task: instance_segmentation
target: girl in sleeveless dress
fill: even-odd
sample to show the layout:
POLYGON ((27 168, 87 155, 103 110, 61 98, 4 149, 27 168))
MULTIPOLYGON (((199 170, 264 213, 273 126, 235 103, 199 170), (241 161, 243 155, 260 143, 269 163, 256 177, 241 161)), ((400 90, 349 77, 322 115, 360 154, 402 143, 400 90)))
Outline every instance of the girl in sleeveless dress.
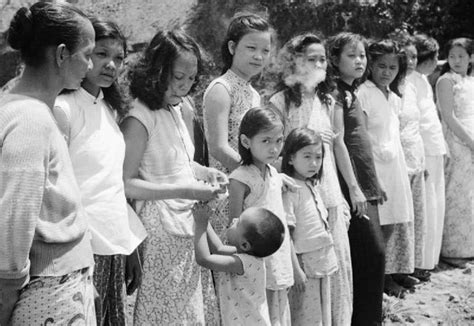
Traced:
POLYGON ((204 167, 193 161, 194 148, 181 112, 182 99, 196 84, 201 68, 201 56, 199 48, 193 39, 180 30, 158 32, 130 71, 130 90, 135 99, 131 110, 121 125, 126 145, 124 168, 125 191, 128 198, 138 201, 136 207, 148 233, 143 249, 143 276, 138 290, 134 314, 134 325, 204 324, 206 309, 213 309, 217 312, 217 302, 211 307, 204 307, 200 268, 195 261, 193 244, 194 228, 192 208, 197 200, 205 201, 216 198, 227 181, 227 176, 214 169, 204 167))

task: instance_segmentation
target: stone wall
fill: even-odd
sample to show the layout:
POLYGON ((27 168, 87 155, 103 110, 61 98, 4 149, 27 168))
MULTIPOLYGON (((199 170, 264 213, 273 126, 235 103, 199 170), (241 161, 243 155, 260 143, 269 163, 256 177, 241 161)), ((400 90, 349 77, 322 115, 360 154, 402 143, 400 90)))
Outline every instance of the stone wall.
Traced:
MULTIPOLYGON (((89 14, 116 21, 126 36, 131 47, 135 44, 137 44, 149 41, 158 28, 167 28, 183 24, 185 21, 193 5, 196 5, 197 0, 70 0, 66 1, 74 4, 89 14)), ((7 29, 10 21, 16 11, 23 6, 29 6, 37 1, 11 0, 0 0, 0 87, 7 81, 16 70, 11 68, 18 62, 18 55, 6 46, 3 34, 7 29)))

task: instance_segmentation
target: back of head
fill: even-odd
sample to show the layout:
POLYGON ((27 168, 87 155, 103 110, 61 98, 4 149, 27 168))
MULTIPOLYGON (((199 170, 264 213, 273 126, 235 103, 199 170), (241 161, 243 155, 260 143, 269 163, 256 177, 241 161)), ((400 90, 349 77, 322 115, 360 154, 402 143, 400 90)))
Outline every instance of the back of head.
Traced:
MULTIPOLYGON (((397 75, 393 81, 390 85, 390 89, 396 94, 401 97, 402 96, 401 92, 399 88, 403 81, 405 77, 407 69, 407 61, 406 56, 401 50, 397 42, 391 39, 383 39, 375 42, 373 42, 369 45, 368 50, 369 67, 375 63, 378 59, 385 55, 389 55, 394 54, 398 59, 399 69, 397 75)), ((370 69, 369 70, 368 79, 372 80, 370 69)))
POLYGON ((7 32, 7 39, 10 46, 15 50, 19 50, 26 65, 33 66, 38 66, 44 63, 46 51, 48 47, 64 44, 73 53, 81 40, 81 36, 82 21, 87 19, 84 13, 72 5, 64 4, 41 2, 37 2, 29 8, 23 7, 18 10, 12 20, 9 28, 7 32))
POLYGON ((163 105, 164 95, 167 89, 175 60, 186 51, 192 53, 197 57, 198 69, 195 81, 191 89, 191 93, 199 81, 199 77, 202 71, 203 62, 200 48, 193 38, 180 29, 176 29, 165 31, 158 31, 144 51, 138 61, 133 64, 129 72, 130 86, 130 91, 132 96, 141 100, 152 110, 161 109, 163 105))
POLYGON ((226 37, 222 45, 221 50, 222 60, 224 65, 223 68, 222 73, 225 73, 232 65, 233 57, 229 50, 228 45, 229 41, 233 41, 237 44, 241 40, 243 36, 249 33, 260 31, 261 32, 267 32, 271 31, 271 27, 267 21, 258 15, 251 13, 239 13, 233 18, 228 27, 226 37))
POLYGON ((417 49, 418 55, 418 66, 426 61, 435 59, 439 51, 439 44, 435 39, 424 34, 416 34, 414 37, 414 43, 417 49))
POLYGON ((243 146, 242 142, 240 140, 242 134, 249 138, 253 137, 259 133, 270 130, 277 127, 284 129, 283 120, 280 112, 270 107, 255 107, 246 112, 240 123, 239 135, 238 150, 242 160, 242 165, 249 165, 253 163, 252 155, 249 149, 243 146))
POLYGON ((245 239, 249 242, 251 249, 246 253, 258 257, 266 257, 274 253, 280 248, 285 236, 285 230, 282 221, 278 217, 268 210, 263 208, 252 207, 247 209, 244 213, 252 216, 253 223, 249 225, 244 235, 245 239))

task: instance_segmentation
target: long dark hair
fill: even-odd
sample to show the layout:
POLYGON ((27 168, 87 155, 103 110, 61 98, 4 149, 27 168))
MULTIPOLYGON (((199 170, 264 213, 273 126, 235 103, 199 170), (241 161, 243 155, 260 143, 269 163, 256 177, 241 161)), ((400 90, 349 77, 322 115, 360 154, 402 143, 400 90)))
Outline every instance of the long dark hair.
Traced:
POLYGON ((26 65, 37 67, 44 63, 46 56, 46 49, 51 46, 57 46, 64 43, 69 51, 74 52, 81 41, 82 20, 87 20, 87 16, 73 5, 41 2, 37 2, 29 8, 23 7, 18 10, 11 21, 7 34, 7 41, 12 48, 20 51, 22 59, 26 65))
POLYGON ((246 112, 240 124, 239 135, 238 150, 241 157, 241 161, 242 165, 249 165, 254 163, 251 151, 243 146, 241 140, 241 135, 245 135, 247 138, 251 138, 260 133, 281 126, 284 130, 284 124, 280 112, 270 107, 255 107, 246 112))
POLYGON ((159 31, 153 38, 141 56, 132 66, 129 72, 130 86, 130 91, 132 96, 139 99, 145 103, 150 110, 157 110, 163 108, 164 95, 167 89, 175 60, 184 52, 189 52, 196 56, 198 64, 198 69, 195 81, 190 91, 191 93, 195 88, 199 81, 199 77, 202 72, 202 57, 200 48, 193 38, 180 29, 176 29, 169 31, 159 31))
MULTIPOLYGON (((394 54, 398 57, 399 70, 395 78, 389 86, 392 91, 399 96, 402 97, 402 95, 399 88, 404 79, 406 75, 407 67, 407 62, 406 55, 401 51, 397 42, 393 40, 389 39, 385 39, 373 43, 369 45, 368 50, 369 67, 379 59, 384 55, 394 54)), ((368 79, 372 81, 372 74, 369 68, 368 79)))
POLYGON ((232 66, 233 59, 233 55, 229 51, 228 45, 229 41, 233 41, 237 45, 244 35, 257 31, 266 32, 270 32, 272 31, 271 27, 267 21, 261 17, 255 14, 251 13, 238 13, 232 20, 228 27, 226 37, 223 42, 221 48, 221 53, 223 64, 222 75, 232 66))
MULTIPOLYGON (((322 149, 322 159, 324 159, 325 152, 323 144, 321 135, 312 129, 299 127, 292 130, 287 137, 282 151, 282 172, 292 177, 294 176, 295 172, 294 166, 290 162, 293 156, 301 149, 307 146, 312 145, 321 145, 322 149)), ((319 181, 322 175, 323 171, 323 165, 321 164, 319 171, 315 173, 316 174, 310 178, 319 181)))
MULTIPOLYGON (((276 88, 276 92, 283 91, 287 114, 291 103, 294 103, 298 108, 302 102, 302 91, 303 85, 298 82, 290 86, 286 84, 285 80, 288 75, 296 73, 296 64, 295 59, 303 54, 307 47, 313 44, 318 44, 325 45, 323 39, 312 33, 305 33, 296 36, 289 40, 282 48, 278 56, 279 58, 279 80, 276 88)), ((316 90, 317 95, 323 104, 331 104, 331 99, 330 95, 335 86, 327 71, 325 80, 318 84, 316 90)))
MULTIPOLYGON (((121 42, 125 57, 127 54, 127 44, 125 36, 124 36, 115 22, 102 20, 95 18, 91 19, 95 33, 95 40, 96 42, 103 39, 112 39, 121 42)), ((112 108, 117 111, 119 117, 124 117, 129 109, 129 103, 128 99, 124 94, 125 92, 116 80, 109 88, 102 88, 104 99, 112 108)))

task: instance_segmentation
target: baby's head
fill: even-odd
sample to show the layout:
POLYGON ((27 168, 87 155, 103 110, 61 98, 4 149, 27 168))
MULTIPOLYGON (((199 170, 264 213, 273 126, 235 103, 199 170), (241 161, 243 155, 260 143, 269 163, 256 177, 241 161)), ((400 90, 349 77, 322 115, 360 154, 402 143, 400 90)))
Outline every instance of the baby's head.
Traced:
POLYGON ((263 208, 252 207, 245 210, 238 219, 235 219, 227 231, 227 237, 229 244, 235 246, 239 253, 246 253, 258 257, 265 257, 271 255, 279 249, 283 241, 285 234, 283 224, 278 217, 268 210, 263 208))

